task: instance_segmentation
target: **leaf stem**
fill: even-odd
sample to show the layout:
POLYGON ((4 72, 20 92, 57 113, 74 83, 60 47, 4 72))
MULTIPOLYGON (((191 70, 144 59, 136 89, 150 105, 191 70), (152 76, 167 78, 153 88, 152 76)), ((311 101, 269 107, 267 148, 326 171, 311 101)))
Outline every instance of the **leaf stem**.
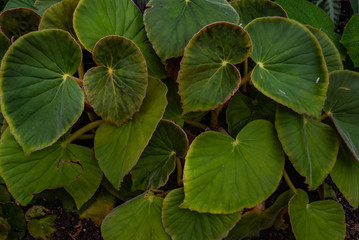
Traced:
POLYGON ((80 79, 73 76, 71 76, 69 77, 76 81, 77 84, 82 87, 83 85, 83 81, 80 79))
POLYGON ((82 59, 78 68, 78 75, 80 80, 83 80, 84 78, 84 67, 82 59))
POLYGON ((325 114, 321 115, 320 121, 324 121, 323 120, 330 116, 329 113, 323 113, 325 114))
POLYGON ((179 157, 175 157, 176 161, 177 169, 177 183, 178 187, 179 187, 183 186, 183 182, 182 177, 183 174, 182 165, 181 161, 179 157))
POLYGON ((244 75, 245 77, 248 73, 248 58, 247 58, 244 63, 244 75))
POLYGON ((241 84, 240 82, 240 87, 244 85, 246 83, 251 79, 251 75, 252 71, 248 72, 242 79, 241 84))
POLYGON ((217 127, 218 123, 218 117, 223 108, 223 104, 221 105, 215 109, 216 110, 211 111, 211 116, 210 127, 211 129, 215 129, 217 127))
POLYGON ((283 175, 285 180, 287 184, 294 193, 297 194, 297 190, 292 182, 289 177, 286 171, 284 169, 283 175))
POLYGON ((96 128, 101 125, 101 124, 105 122, 103 120, 100 120, 93 122, 80 129, 74 133, 70 135, 70 137, 65 141, 62 144, 66 146, 66 145, 70 143, 76 139, 80 136, 89 131, 92 129, 96 128))
POLYGON ((189 124, 190 125, 194 126, 203 130, 206 130, 207 128, 207 126, 201 123, 194 121, 186 119, 183 119, 185 123, 189 124))

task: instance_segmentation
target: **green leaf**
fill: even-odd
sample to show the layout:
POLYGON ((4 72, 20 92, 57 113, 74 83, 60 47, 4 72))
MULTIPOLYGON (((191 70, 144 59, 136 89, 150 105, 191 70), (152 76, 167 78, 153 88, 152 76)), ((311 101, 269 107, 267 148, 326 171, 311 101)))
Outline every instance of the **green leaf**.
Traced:
POLYGON ((359 43, 359 34, 357 30, 359 26, 359 14, 356 14, 351 17, 349 21, 346 25, 344 29, 342 37, 341 42, 345 47, 347 50, 350 57, 354 63, 355 67, 359 67, 359 51, 357 47, 359 43))
POLYGON ((260 236, 260 231, 268 228, 272 227, 275 221, 283 209, 286 208, 289 201, 294 194, 290 189, 280 195, 276 200, 272 206, 264 210, 251 210, 245 213, 241 219, 229 233, 227 240, 239 240, 245 238, 252 238, 260 236))
POLYGON ((181 118, 182 112, 182 108, 181 99, 179 95, 178 94, 178 85, 175 81, 170 78, 168 78, 162 81, 166 84, 166 85, 168 89, 167 95, 166 95, 168 103, 163 117, 165 119, 172 120, 176 122, 179 125, 183 127, 184 122, 181 118))
POLYGON ((0 64, 1 66, 1 61, 9 46, 10 46, 10 42, 8 38, 0 31, 0 64))
POLYGON ((298 188, 298 193, 291 200, 289 204, 289 214, 293 231, 297 240, 310 240, 314 239, 319 240, 344 240, 346 231, 344 210, 339 203, 332 200, 317 201, 309 204, 307 193, 298 188))
MULTIPOLYGON (((36 0, 34 4, 34 6, 37 10, 38 13, 42 16, 44 15, 45 11, 51 7, 53 5, 59 2, 61 2, 61 0, 36 0)), ((78 2, 78 0, 69 0, 66 2, 77 2, 76 5, 78 2)))
POLYGON ((113 210, 105 219, 101 227, 101 232, 103 236, 104 240, 116 240, 120 239, 125 240, 141 239, 156 240, 154 239, 165 240, 170 239, 163 229, 161 218, 162 205, 163 199, 155 196, 151 191, 146 194, 143 194, 133 199, 126 202, 113 210))
POLYGON ((334 129, 327 125, 317 120, 312 120, 308 117, 304 115, 300 115, 284 107, 278 107, 276 115, 276 127, 278 134, 278 136, 286 153, 297 171, 302 175, 306 177, 306 182, 309 186, 309 188, 315 190, 324 180, 331 171, 335 163, 339 147, 339 140, 334 129))
POLYGON ((335 166, 330 174, 332 179, 337 187, 338 187, 350 204, 352 206, 355 208, 359 208, 359 163, 345 144, 346 143, 342 143, 339 149, 338 157, 335 166))
POLYGON ((90 103, 93 107, 96 113, 100 115, 104 120, 109 121, 119 126, 131 118, 135 112, 139 110, 145 96, 148 82, 146 63, 144 58, 140 50, 132 41, 120 36, 108 36, 100 40, 96 45, 93 51, 93 57, 95 61, 100 67, 96 67, 89 70, 86 74, 84 80, 86 92, 90 103))
POLYGON ((229 133, 230 131, 231 136, 235 137, 245 125, 254 120, 259 119, 268 120, 274 123, 275 116, 276 102, 268 98, 260 93, 258 91, 254 99, 248 97, 239 93, 239 94, 234 95, 230 101, 226 110, 226 117, 229 133))
POLYGON ((28 34, 20 38, 12 44, 4 57, 0 75, 2 111, 16 139, 26 152, 36 151, 52 144, 58 140, 76 121, 81 115, 84 105, 84 95, 82 90, 70 76, 76 72, 81 60, 81 49, 69 34, 60 30, 45 30, 28 34))
POLYGON ((144 20, 148 37, 157 53, 163 61, 172 58, 182 56, 185 47, 192 37, 196 33, 208 24, 220 21, 224 21, 237 24, 239 19, 238 15, 234 9, 228 4, 226 0, 174 0, 170 1, 164 0, 152 0, 147 4, 150 8, 145 11, 144 20))
POLYGON ((1 217, 0 218, 0 240, 7 240, 8 234, 11 228, 11 227, 5 218, 1 217))
POLYGON ((178 77, 179 87, 179 93, 182 99, 184 113, 199 111, 206 111, 215 108, 217 105, 225 102, 235 93, 239 86, 240 80, 240 74, 235 65, 245 60, 250 54, 252 50, 251 42, 247 33, 240 27, 234 24, 223 22, 211 24, 205 27, 193 37, 185 49, 184 57, 181 62, 181 66, 178 77))
POLYGON ((231 213, 255 206, 266 199, 277 187, 282 175, 284 163, 284 159, 282 150, 273 126, 270 122, 263 120, 255 120, 244 127, 235 139, 217 132, 206 132, 197 137, 192 143, 187 154, 183 180, 184 182, 185 199, 181 207, 200 212, 206 212, 216 214, 226 214, 231 213))
POLYGON ((4 185, 0 185, 0 203, 3 204, 10 203, 11 201, 11 197, 7 189, 4 185))
MULTIPOLYGON (((55 2, 53 3, 60 2, 52 5, 44 14, 42 19, 41 20, 39 27, 40 30, 49 29, 60 29, 68 32, 76 39, 78 38, 77 37, 73 27, 73 15, 76 8, 79 2, 79 0, 64 0, 59 2, 58 0, 51 0, 48 2, 55 2)), ((37 0, 36 4, 37 2, 40 0, 37 0)))
POLYGON ((100 184, 103 176, 102 172, 99 167, 96 159, 95 159, 93 150, 86 147, 80 146, 75 146, 77 147, 72 149, 72 154, 75 156, 81 156, 80 161, 81 166, 83 171, 80 176, 76 180, 65 186, 66 191, 73 197, 76 203, 77 209, 80 209, 83 204, 85 203, 94 195, 100 184))
MULTIPOLYGON (((293 19, 303 24, 310 25, 313 27, 326 31, 330 32, 334 31, 335 26, 333 22, 329 16, 320 8, 308 1, 304 0, 275 0, 287 13, 289 18, 293 19)), ((300 38, 295 38, 298 39, 300 38)))
POLYGON ((330 82, 328 90, 327 97, 324 108, 324 110, 331 118, 341 136, 359 162, 359 128, 358 124, 359 114, 359 101, 357 94, 359 91, 359 73, 345 70, 346 71, 335 71, 330 74, 330 82))
POLYGON ((83 173, 82 166, 83 153, 81 151, 83 147, 70 144, 65 148, 59 143, 39 151, 33 152, 30 156, 26 156, 19 145, 11 134, 9 130, 7 129, 2 136, 0 147, 0 171, 1 175, 4 179, 9 191, 16 200, 23 206, 27 205, 32 199, 34 194, 38 193, 46 189, 52 189, 64 186, 72 181, 83 173))
POLYGON ((236 0, 231 2, 232 7, 236 10, 240 18, 239 21, 240 25, 244 26, 246 25, 253 20, 260 17, 274 16, 287 17, 287 14, 281 6, 274 2, 267 0, 236 0))
POLYGON ((28 222, 28 230, 32 237, 33 236, 35 238, 47 239, 48 236, 49 238, 51 234, 57 230, 55 223, 56 215, 52 215, 39 219, 33 219, 28 222))
POLYGON ((99 161, 99 165, 107 178, 113 185, 114 187, 118 189, 124 177, 132 168, 137 162, 155 130, 158 123, 162 117, 167 103, 166 98, 166 86, 158 80, 150 78, 147 90, 147 93, 139 112, 135 113, 132 119, 120 127, 115 126, 107 123, 103 124, 97 129, 95 137, 95 152, 96 156, 99 161))
POLYGON ((352 8, 354 12, 355 13, 359 13, 359 1, 357 0, 350 0, 350 3, 352 8))
POLYGON ((175 158, 184 156, 187 150, 188 144, 186 133, 177 125, 170 121, 162 120, 158 125, 149 143, 143 152, 137 163, 131 171, 133 185, 132 186, 133 190, 138 190, 156 189, 166 184, 170 175, 175 168, 176 164, 175 158))
POLYGON ((253 46, 253 52, 251 57, 257 64, 253 70, 252 75, 252 80, 256 88, 269 97, 282 104, 291 108, 298 113, 305 113, 310 115, 319 116, 325 100, 328 83, 328 74, 324 58, 320 47, 315 37, 311 34, 309 30, 297 22, 289 19, 274 17, 266 17, 256 19, 247 25, 246 29, 250 35, 253 46))
POLYGON ((35 9, 34 4, 35 0, 9 0, 6 5, 4 9, 2 10, 5 11, 11 9, 18 8, 22 7, 32 9, 32 10, 36 10, 36 7, 35 9))
POLYGON ((313 3, 317 6, 321 7, 324 10, 334 23, 336 25, 338 24, 341 12, 341 0, 314 0, 313 3))
POLYGON ((318 29, 314 28, 310 26, 306 26, 316 38, 321 46, 324 58, 325 59, 328 70, 329 73, 336 70, 343 70, 343 66, 340 54, 338 50, 334 44, 325 33, 318 29))
POLYGON ((0 18, 0 23, 1 31, 9 38, 13 37, 16 39, 23 35, 24 35, 30 32, 37 31, 41 18, 35 11, 25 8, 17 8, 8 10, 1 13, 0 18))
POLYGON ((342 61, 345 61, 347 55, 347 51, 346 49, 340 41, 341 39, 341 35, 337 33, 333 32, 325 32, 326 34, 334 44, 339 52, 339 53, 341 57, 342 61))
POLYGON ((195 211, 191 211, 188 209, 183 209, 179 207, 183 201, 184 197, 184 192, 182 188, 180 189, 176 189, 170 192, 166 197, 163 203, 162 217, 162 221, 165 228, 166 232, 170 234, 173 240, 190 239, 207 239, 220 240, 226 237, 229 231, 241 217, 241 212, 237 212, 233 214, 225 215, 221 215, 205 213, 199 213, 195 211))
POLYGON ((77 35, 80 41, 87 50, 92 51, 96 43, 102 38, 109 35, 117 35, 125 37, 133 41, 140 49, 146 60, 150 75, 156 77, 162 78, 166 76, 166 73, 160 60, 153 49, 151 44, 148 39, 146 33, 141 12, 137 8, 130 0, 81 0, 74 14, 74 27, 77 35))
POLYGON ((26 230, 26 223, 23 211, 23 209, 19 206, 14 203, 8 203, 10 204, 5 204, 0 206, 0 216, 4 217, 8 223, 11 227, 10 231, 9 231, 7 240, 16 240, 21 239, 24 237, 26 230))

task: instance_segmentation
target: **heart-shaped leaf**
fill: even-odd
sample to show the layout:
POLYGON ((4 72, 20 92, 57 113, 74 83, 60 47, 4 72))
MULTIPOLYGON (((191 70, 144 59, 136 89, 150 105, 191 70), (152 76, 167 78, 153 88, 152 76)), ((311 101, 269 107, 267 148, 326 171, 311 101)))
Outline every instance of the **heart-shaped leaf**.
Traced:
POLYGON ((3 10, 5 11, 11 9, 18 8, 22 7, 31 9, 36 11, 36 7, 35 9, 34 4, 35 0, 9 0, 3 10))
POLYGON ((236 212, 238 213, 224 215, 218 214, 200 213, 179 207, 183 201, 184 197, 184 192, 182 188, 180 189, 176 189, 170 192, 166 197, 163 203, 162 215, 162 219, 165 229, 171 236, 173 240, 190 239, 207 239, 220 240, 226 237, 229 231, 241 217, 241 212, 236 212))
POLYGON ((289 204, 289 214, 293 231, 297 240, 310 240, 314 239, 319 240, 343 240, 345 237, 346 228, 344 211, 342 207, 339 203, 332 200, 317 201, 309 204, 307 193, 298 188, 298 193, 292 198, 289 204))
POLYGON ((37 30, 41 19, 41 16, 34 11, 27 8, 17 8, 8 10, 1 13, 0 18, 0 24, 1 30, 6 36, 10 38, 14 37, 16 39, 23 35, 37 30))
POLYGON ((1 66, 1 61, 9 46, 10 46, 10 42, 8 38, 0 31, 0 64, 1 66))
POLYGON ((188 141, 185 132, 178 126, 170 121, 162 120, 158 125, 149 143, 145 149, 137 163, 131 172, 133 185, 132 186, 133 190, 138 190, 156 189, 165 184, 168 180, 168 178, 175 168, 175 157, 185 156, 188 145, 188 141))
POLYGON ((148 192, 128 201, 116 208, 105 218, 101 227, 101 232, 105 240, 116 240, 121 239, 125 240, 142 239, 152 239, 169 240, 170 238, 166 233, 163 228, 161 219, 161 215, 163 198, 156 197, 152 192, 148 192))
POLYGON ((148 39, 144 27, 142 14, 132 2, 131 0, 81 0, 74 14, 74 25, 75 31, 80 41, 87 50, 92 51, 96 43, 102 38, 109 35, 117 35, 125 37, 133 41, 140 49, 146 60, 149 70, 149 75, 161 78, 167 76, 159 58, 153 49, 151 44, 148 39))
POLYGON ((179 89, 179 93, 182 98, 184 113, 195 111, 206 111, 214 108, 219 104, 223 103, 238 90, 240 79, 240 74, 235 65, 246 59, 252 51, 251 41, 247 33, 240 27, 234 24, 223 22, 208 25, 195 35, 186 47, 184 57, 181 62, 181 68, 178 75, 179 89))
POLYGON ((107 123, 102 125, 97 129, 95 137, 95 152, 96 156, 99 161, 99 165, 107 178, 113 185, 114 187, 118 189, 124 177, 132 168, 137 162, 155 130, 158 123, 162 117, 167 103, 166 98, 166 86, 158 80, 150 78, 147 90, 147 93, 139 112, 135 113, 132 119, 120 127, 115 126, 107 123))
POLYGON ((328 90, 327 97, 324 108, 325 112, 331 117, 338 131, 350 149, 358 160, 359 162, 359 127, 358 123, 359 115, 359 100, 357 94, 359 91, 359 73, 348 71, 335 71, 330 74, 330 82, 328 90))
POLYGON ((343 141, 340 147, 337 160, 333 169, 330 174, 332 179, 336 185, 344 195, 352 207, 353 205, 354 209, 359 207, 359 163, 352 153, 345 144, 343 141))
POLYGON ((147 4, 150 8, 145 11, 144 18, 147 34, 157 53, 163 61, 172 58, 182 56, 186 45, 193 36, 197 32, 208 24, 220 21, 224 21, 237 24, 239 19, 235 10, 228 4, 226 0, 174 0, 170 1, 164 0, 152 0, 147 4))
POLYGON ((100 67, 96 67, 89 70, 86 74, 84 79, 86 92, 90 103, 94 109, 103 119, 111 122, 119 126, 132 117, 134 113, 138 111, 142 103, 146 93, 146 89, 148 82, 146 63, 144 58, 140 51, 132 41, 120 36, 108 36, 100 40, 96 45, 93 51, 93 57, 95 61, 100 67))
POLYGON ((235 139, 217 132, 206 132, 197 137, 192 143, 188 152, 184 169, 184 183, 185 199, 181 207, 188 208, 200 212, 206 212, 216 214, 226 214, 231 213, 255 206, 268 197, 276 188, 281 178, 284 164, 284 156, 274 128, 270 122, 263 120, 256 120, 246 125, 239 133, 235 139))
POLYGON ((341 41, 347 50, 350 57, 354 63, 355 67, 359 67, 359 51, 357 47, 359 42, 359 34, 357 30, 359 26, 359 14, 356 14, 351 17, 349 21, 346 25, 344 29, 341 41))
POLYGON ((10 127, 11 131, 16 139, 26 152, 38 150, 50 145, 57 141, 76 121, 81 115, 84 105, 84 95, 82 90, 70 76, 75 73, 81 61, 81 50, 79 46, 68 33, 60 30, 45 30, 28 34, 20 38, 12 44, 4 57, 0 75, 2 112, 10 127))
POLYGON ((312 120, 308 117, 304 115, 300 115, 284 107, 278 107, 276 115, 276 127, 278 134, 278 136, 286 153, 296 169, 300 174, 306 177, 306 183, 309 185, 310 189, 316 189, 324 180, 331 171, 335 163, 339 147, 339 140, 335 131, 330 126, 320 122, 317 120, 312 120))
POLYGON ((239 21, 240 25, 244 26, 246 25, 253 20, 260 17, 274 16, 287 17, 286 13, 281 6, 276 3, 269 0, 236 0, 231 2, 231 4, 237 12, 240 17, 239 21))
POLYGON ((85 147, 69 144, 64 148, 61 143, 57 143, 49 147, 39 151, 33 152, 30 156, 26 156, 19 145, 11 134, 8 128, 2 135, 0 147, 0 171, 1 175, 4 179, 9 191, 16 200, 22 205, 27 205, 32 199, 34 194, 38 193, 46 189, 52 189, 61 187, 69 183, 83 173, 82 160, 88 158, 88 155, 84 154, 82 150, 85 147))
POLYGON ((282 104, 291 108, 298 113, 306 113, 310 115, 319 116, 323 107, 328 83, 328 76, 325 61, 320 46, 315 37, 311 34, 309 30, 297 22, 289 19, 274 17, 265 17, 256 19, 247 25, 246 28, 252 40, 253 50, 251 57, 257 64, 253 70, 252 75, 252 80, 256 88, 269 97, 282 104), (297 39, 302 39, 298 43, 297 39))
MULTIPOLYGON (((44 15, 45 11, 51 7, 53 5, 59 2, 61 2, 61 0, 36 0, 34 4, 34 6, 37 10, 38 13, 42 16, 44 15)), ((79 2, 76 0, 74 0, 74 2, 79 2)))

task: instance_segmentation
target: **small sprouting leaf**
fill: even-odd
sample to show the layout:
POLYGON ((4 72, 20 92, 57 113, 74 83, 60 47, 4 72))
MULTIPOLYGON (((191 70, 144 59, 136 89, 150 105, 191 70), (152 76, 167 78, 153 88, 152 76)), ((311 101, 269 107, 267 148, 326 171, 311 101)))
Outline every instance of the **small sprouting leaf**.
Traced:
POLYGON ((278 134, 278 136, 286 153, 296 169, 300 174, 306 177, 306 183, 309 185, 310 189, 316 189, 324 180, 331 171, 335 163, 339 147, 339 140, 334 129, 327 125, 317 120, 312 120, 308 117, 304 115, 300 115, 284 107, 278 107, 276 115, 276 127, 278 134))
POLYGON ((9 46, 10 46, 10 42, 8 38, 0 31, 0 64, 1 66, 1 61, 9 46))
POLYGON ((116 240, 120 239, 124 240, 143 239, 156 240, 154 239, 164 240, 171 239, 164 230, 162 225, 161 216, 163 198, 156 197, 152 192, 148 192, 126 202, 113 210, 104 220, 101 226, 101 230, 104 240, 116 240))
POLYGON ((358 31, 359 23, 359 14, 356 14, 351 17, 349 21, 346 25, 344 29, 342 37, 341 42, 345 47, 347 50, 350 57, 354 63, 355 67, 359 67, 359 51, 357 45, 358 47, 359 41, 359 35, 358 31))
POLYGON ((260 17, 275 16, 283 17, 287 17, 286 13, 281 6, 276 3, 269 0, 236 0, 231 2, 232 7, 236 10, 239 16, 239 22, 243 27, 253 20, 260 17))
POLYGON ((49 238, 51 234, 57 230, 55 222, 56 216, 57 215, 51 215, 38 219, 34 219, 30 220, 27 224, 28 226, 28 230, 31 236, 35 238, 47 239, 48 236, 49 238))
POLYGON ((359 73, 345 70, 346 71, 335 71, 330 74, 330 82, 328 90, 326 102, 325 103, 324 110, 331 118, 341 136, 359 162, 359 128, 358 124, 359 114, 359 99, 357 95, 359 91, 359 73))
POLYGON ((64 0, 62 1, 54 0, 55 2, 60 2, 55 4, 54 4, 46 11, 41 20, 39 27, 40 30, 47 29, 53 29, 51 28, 60 29, 68 32, 76 39, 77 37, 73 27, 73 15, 76 8, 79 2, 79 0, 64 0))
POLYGON ((69 34, 61 30, 42 30, 44 31, 33 32, 20 38, 12 44, 4 57, 0 75, 2 112, 10 127, 11 131, 19 143, 27 153, 47 147, 57 141, 76 121, 80 116, 84 107, 84 95, 82 90, 74 80, 70 76, 76 72, 81 60, 81 51, 80 47, 69 34))
POLYGON ((314 239, 319 240, 343 240, 345 237, 346 228, 344 211, 342 207, 339 203, 332 200, 317 201, 309 204, 308 200, 308 196, 305 191, 298 189, 298 193, 292 198, 289 204, 289 214, 293 231, 297 240, 310 240, 314 239))
POLYGON ((256 120, 246 125, 239 133, 235 139, 223 134, 216 132, 206 132, 197 137, 192 143, 187 154, 183 177, 185 195, 185 199, 181 207, 188 208, 200 212, 206 212, 216 214, 227 214, 242 210, 244 208, 249 208, 254 206, 265 200, 277 187, 282 175, 284 163, 284 156, 274 128, 270 122, 263 120, 256 120))
MULTIPOLYGON (((61 2, 61 0, 36 0, 34 4, 34 6, 37 10, 38 13, 42 16, 44 15, 45 11, 53 5, 59 2, 61 2)), ((78 3, 78 0, 69 0, 75 2, 77 1, 78 3)))
POLYGON ((305 113, 310 115, 319 116, 323 107, 328 84, 328 76, 326 64, 319 44, 316 39, 307 28, 295 21, 288 19, 277 17, 263 17, 252 21, 245 28, 250 35, 253 46, 253 51, 251 57, 257 64, 253 70, 252 75, 252 79, 254 86, 264 94, 278 102, 291 108, 298 113, 305 113), (298 43, 297 39, 302 39, 298 43))
POLYGON ((248 57, 252 50, 251 42, 247 33, 240 27, 234 24, 223 22, 208 25, 195 35, 186 47, 178 77, 179 87, 179 93, 182 98, 184 113, 199 111, 206 111, 214 108, 219 104, 223 103, 231 97, 239 87, 240 79, 240 74, 235 65, 243 61, 248 57))
POLYGON ((147 4, 150 8, 145 11, 144 20, 148 36, 157 53, 163 61, 172 58, 182 56, 186 45, 193 36, 197 32, 208 24, 220 21, 225 21, 236 24, 238 23, 238 15, 234 9, 228 4, 226 0, 174 0, 170 1, 166 0, 152 0, 147 4))
POLYGON ((133 185, 132 186, 132 190, 138 190, 156 189, 165 184, 168 180, 168 178, 175 168, 175 157, 180 157, 185 156, 188 145, 188 141, 185 133, 178 125, 166 120, 162 120, 158 125, 156 130, 152 136, 150 141, 137 163, 131 171, 133 185))
POLYGON ((353 208, 358 208, 359 206, 359 163, 352 153, 345 144, 346 143, 342 142, 339 151, 337 160, 335 165, 331 173, 330 172, 331 177, 335 184, 340 190, 353 208))
POLYGON ((24 7, 22 8, 28 8, 36 11, 36 7, 35 9, 34 4, 35 0, 9 0, 6 5, 4 9, 3 10, 5 11, 11 9, 24 7))
POLYGON ((166 98, 166 86, 158 80, 149 78, 147 93, 139 112, 136 113, 131 120, 119 127, 117 127, 108 123, 103 124, 97 129, 95 137, 95 151, 96 157, 99 161, 99 165, 107 178, 117 190, 119 188, 124 176, 128 173, 137 162, 155 130, 158 123, 162 117, 167 103, 166 98))
POLYGON ((162 78, 166 76, 166 73, 160 60, 153 49, 151 44, 148 40, 143 22, 143 17, 141 13, 133 3, 129 0, 81 0, 74 14, 74 29, 80 41, 87 50, 92 51, 96 43, 102 38, 109 35, 116 35, 125 37, 133 41, 140 49, 146 60, 150 75, 155 77, 162 78))
POLYGON ((35 11, 25 8, 17 8, 8 10, 1 13, 0 18, 0 23, 1 31, 9 38, 13 37, 16 39, 23 35, 24 35, 30 32, 37 31, 41 18, 35 11))
POLYGON ((188 209, 184 209, 179 207, 183 201, 184 197, 184 192, 182 188, 180 189, 176 189, 170 192, 166 197, 163 203, 162 215, 162 219, 166 232, 170 234, 173 240, 196 239, 204 239, 221 240, 228 235, 229 230, 232 228, 241 217, 241 212, 235 212, 237 213, 223 215, 219 214, 199 213, 188 209))

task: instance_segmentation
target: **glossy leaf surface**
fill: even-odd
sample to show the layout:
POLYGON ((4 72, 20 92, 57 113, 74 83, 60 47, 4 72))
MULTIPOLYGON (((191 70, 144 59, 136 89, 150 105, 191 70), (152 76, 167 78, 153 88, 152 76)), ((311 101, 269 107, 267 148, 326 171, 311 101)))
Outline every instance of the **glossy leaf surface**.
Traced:
POLYGON ((181 68, 177 80, 179 83, 179 93, 182 99, 184 113, 196 111, 206 111, 214 108, 219 104, 223 103, 232 96, 239 87, 240 79, 240 74, 235 65, 243 61, 248 57, 252 50, 250 39, 248 35, 242 28, 237 25, 223 22, 208 25, 195 35, 186 47, 184 57, 181 62, 181 68))
POLYGON ((325 61, 319 44, 310 31, 296 21, 277 17, 257 18, 245 27, 252 39, 253 51, 251 57, 257 64, 252 73, 252 80, 256 88, 269 97, 282 104, 291 108, 298 113, 305 113, 310 115, 319 116, 323 106, 326 94, 328 83, 328 76, 325 61), (297 39, 302 39, 298 43, 297 39))
POLYGON ((57 30, 46 30, 31 33, 19 39, 13 43, 4 57, 0 74, 2 111, 16 139, 26 152, 29 152, 41 149, 52 144, 71 127, 80 116, 84 106, 84 95, 82 90, 70 76, 76 72, 81 60, 81 52, 80 48, 69 34, 63 31, 57 30))
POLYGON ((118 189, 124 177, 132 168, 137 162, 155 130, 158 123, 162 117, 167 103, 166 98, 166 86, 158 80, 150 78, 146 96, 141 107, 140 111, 135 114, 131 120, 119 127, 106 123, 100 126, 96 133, 95 140, 95 151, 96 157, 99 161, 99 165, 107 178, 113 185, 114 187, 118 189))
POLYGON ((152 192, 148 192, 126 202, 113 210, 105 219, 101 227, 102 234, 105 240, 112 240, 122 239, 124 240, 143 239, 156 240, 154 239, 164 240, 171 239, 164 230, 162 225, 161 216, 163 198, 155 197, 152 192))
POLYGON ((108 36, 100 40, 96 45, 93 51, 93 57, 95 61, 100 67, 96 67, 89 70, 86 74, 84 80, 86 92, 90 103, 93 107, 96 113, 101 116, 105 120, 109 121, 119 126, 132 117, 134 113, 138 111, 144 99, 148 82, 146 63, 144 58, 139 49, 132 41, 120 36, 108 36))
POLYGON ((235 139, 217 132, 206 132, 197 137, 192 143, 188 152, 184 169, 184 175, 183 179, 184 183, 185 199, 181 207, 186 208, 200 212, 206 212, 216 214, 224 214, 231 213, 255 206, 268 197, 276 188, 281 178, 284 164, 283 153, 272 124, 264 120, 255 120, 244 127, 240 132, 235 139))
POLYGON ((174 0, 170 1, 164 0, 152 0, 146 5, 149 6, 144 15, 144 22, 148 36, 157 53, 163 61, 171 58, 178 57, 183 55, 184 49, 187 44, 193 36, 197 32, 208 24, 220 21, 224 21, 236 24, 238 23, 238 15, 234 9, 224 0, 174 0))
POLYGON ((289 204, 289 214, 293 231, 297 240, 309 240, 313 239, 320 240, 343 240, 345 237, 346 228, 345 227, 345 217, 343 208, 339 203, 332 200, 317 201, 309 204, 307 193, 298 188, 298 194, 292 198, 289 204))
POLYGON ((349 55, 353 61, 355 66, 355 67, 359 67, 359 51, 357 45, 358 47, 359 41, 359 35, 358 31, 359 23, 359 14, 356 14, 350 18, 349 22, 345 26, 341 41, 347 50, 349 55))
POLYGON ((218 214, 200 213, 179 207, 183 201, 184 197, 184 192, 182 188, 180 189, 176 189, 170 192, 166 197, 163 203, 162 219, 165 229, 171 236, 173 240, 191 239, 206 240, 204 239, 213 240, 220 240, 227 236, 229 231, 241 217, 241 211, 233 214, 222 215, 218 214))

